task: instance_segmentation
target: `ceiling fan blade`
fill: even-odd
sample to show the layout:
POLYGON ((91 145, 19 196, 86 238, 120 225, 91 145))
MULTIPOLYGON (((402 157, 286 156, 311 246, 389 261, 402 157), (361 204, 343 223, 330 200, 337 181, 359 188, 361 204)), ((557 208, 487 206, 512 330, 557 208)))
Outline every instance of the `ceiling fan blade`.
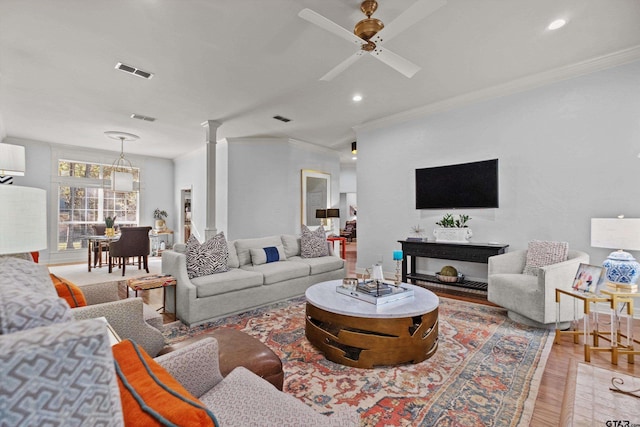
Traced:
POLYGON ((375 35, 371 40, 377 44, 388 41, 400 33, 445 5, 447 0, 419 0, 407 9, 375 35))
POLYGON ((325 17, 312 10, 306 8, 299 12, 298 16, 305 20, 326 30, 344 39, 360 46, 367 43, 366 41, 358 37, 352 32, 342 27, 325 17))
POLYGON ((411 79, 411 77, 422 68, 415 64, 392 52, 385 47, 378 47, 369 53, 373 56, 402 74, 411 79))
POLYGON ((329 81, 345 70, 351 65, 357 61, 365 52, 359 49, 358 51, 339 64, 319 79, 325 81, 329 81))

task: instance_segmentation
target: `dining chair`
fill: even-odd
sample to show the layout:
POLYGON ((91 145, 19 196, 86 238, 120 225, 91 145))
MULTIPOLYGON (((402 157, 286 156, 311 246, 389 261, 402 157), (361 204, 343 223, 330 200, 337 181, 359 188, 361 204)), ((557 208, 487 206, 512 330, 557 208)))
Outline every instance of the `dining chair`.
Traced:
POLYGON ((126 260, 129 257, 138 257, 138 268, 141 269, 143 265, 146 272, 149 273, 148 262, 148 258, 150 251, 150 246, 149 233, 153 227, 147 226, 140 227, 122 227, 120 239, 109 244, 109 273, 111 273, 115 260, 118 260, 118 264, 122 269, 122 275, 125 276, 126 260))

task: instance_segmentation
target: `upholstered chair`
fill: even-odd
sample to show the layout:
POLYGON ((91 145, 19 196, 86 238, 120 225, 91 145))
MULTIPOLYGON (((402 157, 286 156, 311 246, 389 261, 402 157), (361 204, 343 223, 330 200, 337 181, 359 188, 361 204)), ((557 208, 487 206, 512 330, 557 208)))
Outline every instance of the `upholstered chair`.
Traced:
POLYGON ((150 244, 149 233, 152 227, 148 226, 142 227, 122 227, 120 239, 109 244, 109 272, 111 273, 113 265, 115 259, 119 259, 119 264, 122 269, 122 275, 125 276, 126 258, 131 257, 138 257, 138 268, 141 269, 141 259, 145 270, 149 274, 148 262, 148 258, 150 251, 150 244))
POLYGON ((347 238, 348 241, 352 241, 353 238, 356 238, 356 220, 351 220, 353 221, 346 221, 345 226, 345 228, 340 232, 340 236, 343 237, 347 238))
MULTIPOLYGON (((508 317, 517 322, 536 327, 555 328, 556 324, 556 309, 555 292, 556 288, 568 290, 572 288, 573 280, 580 264, 589 262, 589 255, 581 251, 569 250, 566 261, 537 268, 537 275, 523 273, 527 257, 527 250, 520 250, 490 257, 488 264, 488 300, 508 310, 508 317)), ((574 317, 574 309, 571 297, 562 299, 560 327, 565 329, 574 317)), ((582 306, 576 315, 581 318, 582 306)))

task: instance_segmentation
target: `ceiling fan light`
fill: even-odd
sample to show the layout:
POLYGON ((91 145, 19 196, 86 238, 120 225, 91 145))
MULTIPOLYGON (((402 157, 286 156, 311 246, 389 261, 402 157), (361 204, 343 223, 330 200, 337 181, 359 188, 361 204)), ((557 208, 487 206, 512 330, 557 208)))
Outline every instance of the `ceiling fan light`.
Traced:
POLYGON ((354 30, 354 34, 362 39, 367 41, 376 34, 384 28, 384 24, 380 20, 373 18, 367 18, 358 22, 355 26, 354 30))

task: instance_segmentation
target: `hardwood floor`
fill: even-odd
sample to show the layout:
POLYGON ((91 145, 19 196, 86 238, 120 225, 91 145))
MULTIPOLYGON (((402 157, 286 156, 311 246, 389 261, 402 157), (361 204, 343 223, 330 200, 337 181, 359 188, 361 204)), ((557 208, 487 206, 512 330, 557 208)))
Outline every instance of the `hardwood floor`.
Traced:
MULTIPOLYGON (((560 344, 553 345, 548 358, 541 382, 530 426, 536 427, 541 426, 558 426, 566 380, 570 364, 577 362, 584 362, 583 344, 573 344, 573 340, 568 337, 563 337, 560 344)), ((610 364, 610 353, 591 353, 591 364, 603 368, 621 372, 638 377, 640 373, 640 364, 629 364, 626 357, 620 357, 617 366, 610 364)), ((443 290, 433 290, 440 296, 480 303, 492 304, 486 301, 486 297, 476 296, 465 293, 443 290)), ((346 262, 347 276, 355 277, 357 256, 357 243, 353 242, 346 245, 346 262)), ((158 307, 162 306, 162 290, 158 289, 144 293, 143 298, 152 305, 158 307)), ((640 320, 636 319, 634 323, 634 337, 640 337, 640 320)), ((164 316, 166 323, 174 321, 172 314, 164 316)), ((636 359, 640 360, 640 355, 636 359)))

